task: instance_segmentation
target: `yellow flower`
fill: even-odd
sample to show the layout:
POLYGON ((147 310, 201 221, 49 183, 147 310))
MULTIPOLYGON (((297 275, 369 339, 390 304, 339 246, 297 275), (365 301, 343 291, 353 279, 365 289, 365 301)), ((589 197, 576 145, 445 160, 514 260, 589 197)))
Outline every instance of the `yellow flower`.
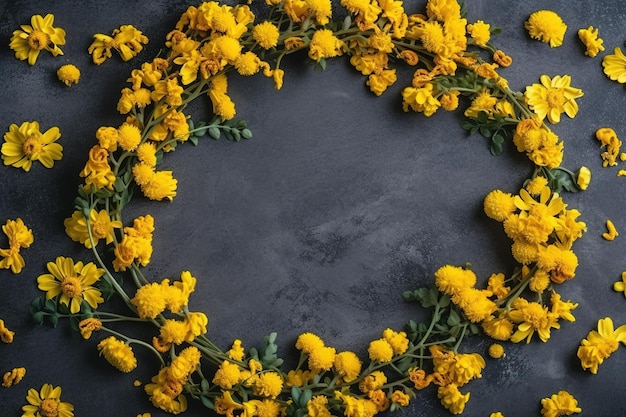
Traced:
POLYGON ((73 409, 73 405, 67 402, 62 402, 60 399, 62 391, 61 387, 55 387, 50 384, 44 384, 39 392, 33 388, 29 389, 26 398, 28 405, 22 406, 22 417, 45 417, 49 416, 62 417, 74 417, 73 409))
POLYGON ((142 318, 154 319, 166 309, 166 291, 161 284, 155 283, 149 283, 151 284, 146 284, 137 289, 134 297, 129 301, 137 308, 137 315, 142 318))
POLYGON ((599 365, 614 352, 616 351, 620 342, 626 345, 626 324, 615 329, 611 318, 607 317, 599 320, 598 319, 597 330, 593 330, 588 333, 586 338, 582 340, 577 352, 577 355, 581 362, 582 368, 596 374, 598 370, 599 365))
POLYGON ((112 56, 111 50, 116 49, 124 61, 128 61, 138 54, 143 49, 143 45, 148 44, 148 39, 142 32, 131 25, 124 25, 112 31, 112 36, 101 34, 93 34, 94 41, 88 48, 88 53, 92 55, 92 59, 95 64, 99 65, 112 56))
POLYGON ((296 348, 306 354, 309 354, 315 350, 324 347, 324 343, 322 339, 318 336, 312 333, 302 333, 297 339, 295 346, 296 348))
POLYGON ((573 414, 582 412, 582 408, 578 407, 578 402, 572 395, 565 391, 561 390, 557 394, 553 394, 551 397, 542 399, 541 401, 542 407, 541 413, 543 417, 553 417, 568 416, 573 414))
POLYGON ((73 314, 79 312, 82 302, 86 301, 91 307, 95 309, 99 303, 104 301, 99 290, 93 286, 104 273, 103 269, 97 268, 95 264, 91 262, 85 264, 81 261, 74 263, 73 259, 60 256, 54 262, 47 262, 47 268, 50 273, 41 275, 37 278, 38 288, 43 291, 46 291, 46 299, 51 299, 60 295, 60 302, 68 306, 73 314))
POLYGON ((519 323, 516 331, 509 339, 516 344, 524 339, 529 343, 534 333, 537 332, 541 341, 546 342, 550 337, 550 332, 551 328, 560 328, 560 325, 554 315, 548 311, 547 307, 535 302, 529 302, 520 298, 518 303, 514 303, 514 309, 509 312, 509 318, 514 322, 519 323))
POLYGON ((390 343, 386 339, 382 338, 377 340, 370 342, 368 350, 369 356, 372 361, 385 362, 390 362, 393 356, 394 351, 390 343))
POLYGON ((320 373, 323 371, 327 371, 331 369, 334 363, 336 352, 335 348, 323 346, 315 349, 309 353, 308 366, 311 371, 315 373, 320 373))
POLYGON ((171 171, 158 171, 153 173, 153 174, 146 183, 140 184, 141 191, 145 196, 151 200, 159 201, 167 199, 171 202, 176 195, 177 181, 173 176, 171 171))
POLYGON ((185 341, 189 330, 186 322, 172 319, 166 319, 160 329, 160 338, 163 342, 168 343, 173 343, 179 345, 185 341))
POLYGON ((620 48, 616 47, 613 54, 606 55, 603 59, 602 64, 604 68, 604 72, 610 79, 619 83, 626 83, 626 57, 620 48))
POLYGON ((281 392, 283 387, 283 381, 280 375, 276 372, 271 371, 261 373, 258 377, 254 379, 253 390, 255 394, 260 396, 272 398, 276 398, 281 392))
POLYGON ((107 361, 113 366, 122 372, 127 373, 136 368, 137 362, 131 347, 122 341, 117 339, 113 336, 110 336, 100 342, 97 346, 100 355, 104 356, 107 361))
POLYGON ((403 103, 403 111, 408 112, 409 108, 414 111, 423 113, 427 117, 433 115, 441 105, 441 104, 433 94, 433 87, 432 83, 427 83, 420 87, 407 87, 402 91, 403 103))
POLYGON ((21 382, 26 373, 26 370, 23 366, 18 368, 14 368, 10 371, 5 372, 2 379, 2 386, 7 388, 16 385, 21 382))
POLYGON ((570 118, 575 117, 578 112, 578 106, 575 99, 583 96, 582 90, 570 86, 571 78, 569 75, 559 76, 552 78, 545 74, 540 77, 541 84, 536 83, 527 87, 524 96, 526 101, 534 112, 542 120, 547 116, 549 121, 554 124, 560 122, 560 115, 565 112, 570 118))
POLYGON ((489 24, 482 21, 483 20, 478 20, 476 23, 467 25, 467 30, 474 41, 478 46, 485 47, 489 41, 491 33, 489 24))
POLYGON ((408 406, 409 405, 410 397, 409 395, 401 391, 395 390, 392 394, 390 400, 394 403, 402 407, 408 406))
POLYGON ((491 316, 482 322, 483 329, 487 335, 494 339, 503 341, 509 339, 513 333, 513 324, 503 313, 498 317, 491 316))
POLYGON ((65 85, 70 86, 78 83, 81 74, 79 69, 75 66, 71 64, 67 64, 60 67, 57 71, 57 75, 58 79, 64 83, 65 85))
POLYGON ((398 333, 390 328, 388 328, 383 331, 383 337, 392 347, 395 355, 400 355, 406 352, 409 345, 409 341, 406 332, 402 331, 398 333))
POLYGON ((502 358, 505 354, 504 348, 501 344, 495 343, 494 343, 489 346, 488 350, 489 356, 495 359, 502 358))
POLYGON ((578 172, 577 177, 577 184, 581 190, 586 190, 588 187, 591 180, 591 172, 589 168, 585 166, 581 166, 578 172))
POLYGON ((123 123, 118 129, 118 143, 121 148, 127 151, 132 151, 136 149, 139 145, 141 141, 141 132, 138 127, 133 124, 127 123, 123 123))
POLYGON ((470 393, 462 394, 460 392, 457 385, 453 384, 449 384, 438 388, 437 393, 442 405, 453 414, 461 414, 464 410, 466 404, 470 397, 470 393))
POLYGON ((269 49, 276 46, 280 35, 278 28, 272 23, 268 21, 266 21, 259 24, 255 25, 252 31, 252 35, 255 41, 257 41, 261 47, 265 49, 269 49))
POLYGON ((241 380, 241 371, 239 367, 235 364, 229 361, 224 360, 219 367, 214 376, 212 382, 217 385, 224 389, 230 389, 241 380))
POLYGON ((33 161, 40 161, 46 168, 50 168, 54 165, 54 161, 60 160, 63 155, 63 146, 55 142, 61 137, 60 131, 58 127, 52 127, 45 132, 41 134, 39 124, 36 120, 32 122, 23 122, 18 128, 17 124, 11 124, 8 131, 4 136, 4 142, 1 149, 2 158, 5 165, 9 165, 29 171, 33 161))
POLYGON ((58 47, 65 45, 65 30, 53 27, 54 19, 54 14, 48 14, 44 17, 34 14, 31 18, 31 25, 22 25, 20 30, 14 31, 9 44, 10 48, 15 51, 16 58, 23 60, 28 60, 29 65, 34 65, 41 50, 47 50, 54 56, 63 55, 62 50, 58 47))
POLYGON ((4 343, 9 344, 7 343, 12 343, 14 338, 15 332, 7 328, 3 320, 1 318, 0 321, 0 340, 4 343))
POLYGON ((86 220, 83 213, 79 211, 75 211, 70 218, 64 219, 64 224, 66 233, 73 241, 81 243, 88 249, 92 249, 92 238, 94 244, 97 245, 100 239, 104 239, 107 245, 113 242, 114 238, 114 230, 122 227, 121 221, 117 220, 111 220, 108 212, 103 209, 98 212, 91 208, 89 222, 90 227, 88 229, 86 220))
POLYGON ((313 35, 309 47, 308 56, 315 61, 319 61, 322 59, 339 56, 343 54, 344 43, 334 35, 333 31, 329 29, 318 29, 313 35))
POLYGON ((375 95, 380 96, 387 88, 395 83, 397 79, 396 73, 396 69, 386 69, 376 73, 370 74, 366 82, 370 89, 375 95))
POLYGON ((350 382, 356 379, 360 373, 362 364, 360 360, 354 352, 348 351, 337 353, 334 360, 333 366, 337 374, 342 377, 344 382, 350 382))
POLYGON ((516 211, 515 201, 513 196, 509 193, 506 193, 497 189, 492 191, 485 197, 483 205, 485 214, 490 218, 502 222, 505 220, 516 211))
POLYGON ((359 390, 364 393, 380 389, 387 383, 387 378, 385 374, 381 371, 373 371, 368 375, 363 378, 359 383, 359 390))
POLYGON ((607 232, 602 233, 602 237, 606 240, 613 241, 619 234, 614 224, 611 220, 607 219, 606 222, 607 232))
POLYGON ((439 268, 435 273, 435 284, 440 291, 447 295, 453 295, 457 293, 462 289, 472 287, 476 282, 476 276, 473 271, 459 267, 450 265, 446 265, 439 268))
POLYGON ((598 37, 598 28, 594 29, 593 26, 589 26, 589 27, 585 29, 583 28, 579 29, 578 34, 579 38, 586 48, 585 54, 590 57, 594 57, 600 52, 605 50, 602 39, 598 37))
POLYGON ((310 417, 331 417, 330 411, 328 409, 328 398, 323 395, 318 395, 313 397, 308 401, 306 405, 307 409, 307 415, 310 417))
POLYGON ((81 320, 78 325, 81 336, 85 339, 89 339, 94 331, 98 331, 102 328, 102 323, 99 319, 93 318, 86 318, 88 319, 81 320))
POLYGON ((529 18, 525 23, 525 27, 528 31, 531 38, 539 40, 545 43, 549 43, 551 47, 557 47, 562 45, 563 40, 567 27, 558 14, 549 10, 540 10, 531 14, 529 18))

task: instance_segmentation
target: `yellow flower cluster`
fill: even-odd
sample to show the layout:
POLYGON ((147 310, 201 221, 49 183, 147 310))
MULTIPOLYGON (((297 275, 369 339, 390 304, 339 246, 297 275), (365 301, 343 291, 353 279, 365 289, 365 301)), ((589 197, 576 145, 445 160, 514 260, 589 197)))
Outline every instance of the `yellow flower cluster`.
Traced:
POLYGON ((40 124, 36 121, 24 122, 19 126, 13 123, 9 127, 9 131, 5 133, 4 140, 0 152, 5 165, 23 169, 25 171, 30 171, 33 161, 39 161, 47 168, 53 168, 54 162, 62 158, 63 146, 56 141, 61 137, 60 131, 58 127, 52 127, 43 133, 40 130, 40 124))
POLYGON ((152 378, 151 383, 145 385, 145 390, 154 406, 173 414, 178 414, 187 410, 187 402, 186 397, 182 394, 183 388, 190 376, 200 364, 201 352, 195 347, 191 346, 182 350, 177 357, 173 359, 170 365, 160 370, 158 374, 152 378))
POLYGON ((120 55, 123 61, 128 61, 137 55, 142 51, 144 45, 148 43, 148 38, 139 30, 131 25, 123 25, 113 31, 111 36, 99 33, 93 35, 94 40, 88 48, 88 53, 92 55, 93 62, 98 65, 102 64, 107 58, 111 58, 112 54, 111 50, 116 50, 120 55))
POLYGON ((593 330, 589 332, 586 338, 582 340, 577 352, 577 355, 581 362, 582 368, 596 374, 600 365, 618 348, 620 342, 626 346, 626 324, 614 329, 612 318, 606 317, 598 321, 597 330, 593 330))
POLYGON ((24 257, 19 253, 22 248, 29 248, 34 241, 34 237, 31 229, 26 226, 21 218, 18 218, 14 220, 8 219, 2 227, 2 231, 8 237, 9 248, 7 249, 0 248, 0 268, 5 269, 10 269, 15 274, 19 274, 25 265, 24 257))
POLYGON ((554 394, 550 397, 541 400, 542 408, 541 413, 543 417, 553 417, 568 416, 573 414, 582 412, 582 408, 578 407, 578 402, 571 394, 566 391, 560 391, 556 394, 554 394))
POLYGON ((152 253, 152 236, 154 229, 154 218, 149 214, 144 216, 140 216, 134 219, 132 227, 125 227, 122 239, 115 247, 114 251, 115 257, 113 264, 115 271, 124 271, 134 263, 144 266, 149 263, 152 253))

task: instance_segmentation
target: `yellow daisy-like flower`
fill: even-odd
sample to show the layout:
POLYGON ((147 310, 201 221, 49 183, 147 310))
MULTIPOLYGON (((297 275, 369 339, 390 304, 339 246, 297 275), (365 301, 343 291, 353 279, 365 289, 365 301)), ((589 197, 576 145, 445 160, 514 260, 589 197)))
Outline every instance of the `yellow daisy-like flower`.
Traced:
POLYGON ((541 399, 542 408, 541 413, 543 417, 553 417, 568 416, 574 413, 579 413, 583 410, 578 405, 577 400, 569 393, 562 390, 548 398, 541 399))
POLYGON ((602 319, 598 320, 597 329, 589 332, 586 338, 582 340, 577 352, 577 355, 581 362, 582 368, 596 375, 599 365, 614 352, 618 349, 619 343, 626 344, 626 324, 615 329, 611 318, 607 317, 602 319))
POLYGON ((29 389, 26 398, 27 404, 22 407, 23 412, 22 417, 47 417, 51 416, 58 417, 74 417, 73 409, 73 405, 67 402, 62 402, 60 399, 62 391, 61 387, 55 387, 50 384, 44 384, 39 392, 35 389, 29 389))
POLYGON ((626 83, 626 57, 620 48, 616 47, 613 54, 606 55, 603 59, 602 64, 604 68, 604 72, 610 79, 619 83, 626 83))
POLYGON ((518 299, 519 302, 514 304, 515 309, 509 313, 509 318, 513 321, 519 323, 517 330, 510 338, 512 342, 517 343, 525 339, 528 344, 536 330, 542 342, 546 342, 550 337, 550 332, 551 328, 561 328, 556 318, 553 314, 549 312, 547 308, 537 303, 524 300, 518 299))
POLYGON ((61 136, 60 131, 58 127, 52 127, 43 133, 40 130, 40 124, 36 121, 31 122, 24 122, 19 126, 16 124, 11 124, 8 131, 4 136, 4 142, 0 152, 5 165, 9 165, 29 171, 33 161, 40 161, 46 168, 50 168, 54 165, 54 161, 60 160, 63 155, 63 149, 62 145, 56 142, 61 136))
POLYGON ((553 11, 547 10, 540 10, 531 14, 529 18, 524 25, 533 39, 539 40, 545 43, 549 43, 550 47, 557 47, 562 45, 563 40, 567 27, 558 14, 553 11))
POLYGON ((103 209, 98 212, 93 209, 90 212, 89 224, 90 228, 87 227, 87 220, 82 212, 78 211, 74 212, 71 217, 64 220, 64 224, 66 233, 73 241, 82 243, 88 249, 92 249, 92 238, 95 245, 103 238, 107 245, 113 242, 114 238, 114 230, 122 227, 121 221, 111 219, 109 213, 103 209))
POLYGON ((67 305, 70 309, 71 313, 76 313, 80 311, 80 307, 83 301, 86 301, 92 308, 96 308, 98 304, 104 301, 99 290, 93 286, 104 273, 104 270, 96 267, 94 263, 89 263, 85 264, 81 261, 76 263, 70 258, 66 258, 61 256, 56 258, 55 262, 48 262, 47 268, 50 273, 40 275, 37 279, 39 289, 46 292, 46 299, 51 299, 60 295, 60 303, 67 305))
POLYGON ((536 83, 526 87, 525 96, 526 101, 534 112, 542 120, 547 116, 548 120, 554 124, 560 122, 560 115, 565 112, 570 118, 575 117, 578 112, 578 106, 575 99, 583 96, 583 90, 570 86, 571 78, 569 75, 550 77, 544 74, 540 78, 541 84, 536 83))
POLYGON ((35 15, 31 17, 31 25, 21 25, 21 30, 15 30, 9 44, 10 48, 15 51, 16 58, 20 60, 28 60, 29 65, 34 65, 41 50, 48 50, 54 56, 63 55, 62 50, 58 47, 65 45, 65 30, 53 27, 54 19, 54 14, 47 14, 44 18, 40 15, 35 15))
POLYGON ((143 45, 147 44, 149 40, 142 32, 131 25, 124 25, 112 31, 112 36, 101 34, 93 34, 94 40, 88 48, 88 53, 92 55, 92 59, 95 64, 99 65, 112 56, 111 49, 117 50, 124 61, 128 61, 138 54, 143 49, 143 45))
POLYGON ((75 65, 67 64, 60 67, 57 71, 57 76, 59 80, 63 82, 66 86, 70 86, 78 83, 81 74, 79 69, 75 65))
POLYGON ((117 339, 113 336, 110 336, 99 343, 97 347, 100 355, 104 356, 107 361, 113 366, 122 372, 127 373, 136 368, 137 362, 131 347, 122 341, 117 339))

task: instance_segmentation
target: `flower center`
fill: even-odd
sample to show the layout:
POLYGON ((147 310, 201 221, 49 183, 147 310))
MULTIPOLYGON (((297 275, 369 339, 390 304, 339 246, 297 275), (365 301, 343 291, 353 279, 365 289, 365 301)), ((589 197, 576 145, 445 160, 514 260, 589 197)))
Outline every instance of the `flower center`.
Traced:
POLYGON ((37 50, 42 50, 46 48, 50 42, 49 35, 39 30, 35 30, 29 34, 28 39, 28 44, 30 48, 37 50))
POLYGON ((30 158, 31 157, 42 150, 42 145, 40 140, 40 136, 36 134, 29 134, 26 138, 22 145, 23 151, 26 156, 30 158))
POLYGON ((63 293, 69 297, 72 298, 82 295, 82 291, 83 291, 81 283, 79 279, 75 277, 68 277, 62 280, 61 286, 63 293))
POLYGON ((44 399, 39 407, 39 414, 43 417, 58 417, 58 412, 59 400, 57 399, 44 399))
POLYGON ((92 226, 92 231, 93 237, 97 239, 101 239, 106 238, 107 234, 107 226, 104 224, 100 222, 95 222, 92 226))
POLYGON ((546 100, 551 108, 558 108, 562 107, 565 103, 566 99, 563 93, 560 89, 550 88, 547 92, 546 100))

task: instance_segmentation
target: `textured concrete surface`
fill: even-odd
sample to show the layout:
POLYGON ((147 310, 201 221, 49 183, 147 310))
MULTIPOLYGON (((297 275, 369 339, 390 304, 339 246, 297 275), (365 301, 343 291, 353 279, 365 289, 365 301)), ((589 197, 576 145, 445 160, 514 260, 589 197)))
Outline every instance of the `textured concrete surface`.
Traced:
MULTIPOLYGON (((495 187, 515 193, 532 168, 510 145, 500 157, 491 156, 483 137, 467 137, 458 124, 461 115, 440 113, 428 119, 422 115, 402 113, 399 93, 409 79, 403 78, 379 99, 368 92, 363 79, 342 58, 330 62, 326 72, 314 71, 301 54, 285 61, 285 87, 278 93, 266 78, 232 79, 229 92, 255 135, 250 141, 235 143, 205 139, 197 147, 183 146, 167 157, 162 167, 173 170, 179 181, 178 195, 172 203, 150 203, 139 198, 125 211, 125 219, 150 212, 156 217, 155 254, 145 273, 155 279, 175 278, 186 268, 200 279, 190 306, 210 315, 209 336, 224 349, 237 337, 247 346, 260 346, 264 335, 276 330, 282 354, 289 356, 298 333, 316 331, 329 345, 361 352, 386 327, 400 328, 408 319, 422 320, 429 313, 401 300, 402 291, 432 284, 432 272, 445 263, 462 265, 469 261, 483 280, 492 272, 511 273, 510 243, 499 226, 482 213, 482 198, 495 187)), ((151 412, 153 416, 166 415, 153 409, 142 390, 131 385, 136 378, 146 383, 156 371, 156 361, 139 351, 141 366, 129 375, 121 375, 97 356, 94 341, 85 342, 62 322, 57 329, 33 326, 28 315, 28 303, 40 294, 34 279, 45 270, 45 263, 61 255, 87 259, 89 254, 64 236, 63 219, 70 216, 80 172, 98 127, 122 122, 114 107, 130 70, 156 55, 168 31, 190 2, 161 0, 149 2, 109 1, 25 1, 0 4, 0 127, 6 130, 10 124, 38 119, 42 127, 60 126, 65 156, 51 171, 37 165, 28 173, 0 166, 0 221, 20 216, 35 232, 35 244, 24 252, 27 266, 19 276, 0 270, 0 317, 17 332, 14 344, 0 346, 0 373, 21 365, 29 370, 23 383, 0 391, 6 415, 18 415, 27 390, 47 382, 63 386, 64 399, 76 405, 76 415, 109 417, 151 412), (15 59, 8 46, 10 34, 34 14, 54 13, 56 25, 68 31, 64 57, 42 54, 33 68, 15 59), (96 67, 86 52, 94 32, 108 33, 127 22, 137 26, 151 39, 141 55, 126 64, 116 57, 96 67), (78 65, 83 74, 80 84, 67 89, 55 79, 56 68, 68 62, 78 65)), ((502 72, 516 90, 538 81, 539 75, 572 75, 572 84, 584 90, 578 117, 564 120, 553 129, 565 141, 565 165, 575 171, 582 163, 593 170, 592 186, 585 193, 564 196, 570 207, 578 208, 590 231, 574 248, 581 262, 575 279, 560 287, 563 298, 579 302, 575 323, 564 323, 547 344, 535 341, 529 346, 506 344, 507 358, 489 361, 481 379, 467 385, 471 395, 465 415, 482 417, 499 410, 507 417, 539 415, 540 399, 565 388, 577 398, 585 416, 624 415, 626 408, 620 384, 626 364, 623 347, 602 365, 597 376, 583 371, 576 357, 577 345, 602 317, 611 316, 616 324, 626 323, 626 298, 610 289, 625 268, 623 235, 611 243, 600 238, 607 217, 626 232, 624 179, 616 176, 617 169, 602 169, 595 129, 609 125, 626 138, 625 91, 602 74, 601 57, 623 43, 626 6, 620 0, 527 2, 475 0, 468 3, 469 21, 481 19, 504 29, 492 42, 512 55, 515 64, 502 72), (522 24, 533 11, 543 8, 557 11, 569 26, 563 46, 553 49, 529 38, 522 24), (597 26, 608 50, 593 59, 586 57, 576 35, 578 28, 597 26)), ((448 415, 430 389, 405 414, 412 416, 448 415)), ((485 355, 489 341, 476 338, 467 346, 485 355)), ((197 105, 193 119, 200 121, 207 109, 197 105)), ((189 415, 208 415, 201 407, 191 407, 189 415)), ((422 11, 423 0, 414 11, 422 11)))

